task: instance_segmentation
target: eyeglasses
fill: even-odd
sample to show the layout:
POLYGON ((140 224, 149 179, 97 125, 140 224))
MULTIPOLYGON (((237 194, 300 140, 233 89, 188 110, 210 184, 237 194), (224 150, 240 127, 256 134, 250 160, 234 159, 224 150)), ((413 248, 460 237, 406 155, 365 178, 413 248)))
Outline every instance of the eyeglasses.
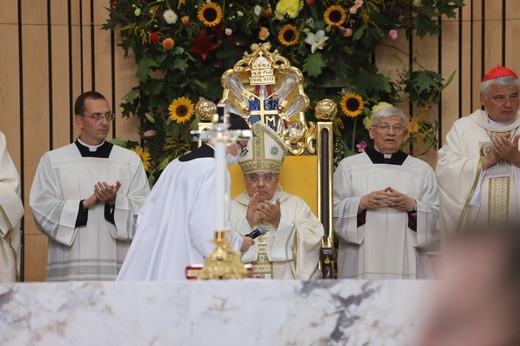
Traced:
POLYGON ((400 133, 404 131, 405 129, 403 126, 399 125, 395 125, 391 126, 387 124, 383 124, 379 125, 372 125, 372 127, 378 128, 383 132, 387 132, 391 129, 396 133, 400 133))
POLYGON ((260 176, 256 174, 248 174, 250 175, 246 175, 246 180, 247 178, 250 183, 256 183, 262 180, 265 182, 269 183, 273 181, 275 179, 276 175, 274 174, 267 174, 263 176, 260 176))
POLYGON ((109 121, 113 121, 115 118, 115 114, 110 112, 109 112, 105 114, 97 113, 92 114, 94 115, 80 115, 83 117, 87 117, 92 119, 98 122, 99 120, 100 122, 103 118, 109 120, 109 121))
POLYGON ((503 104, 507 102, 508 100, 511 104, 512 103, 518 102, 519 98, 519 95, 517 94, 513 94, 508 97, 507 97, 504 95, 498 95, 491 98, 497 103, 502 104, 503 104))
POLYGON ((237 142, 237 144, 241 147, 239 156, 242 157, 246 156, 248 152, 248 151, 247 147, 242 144, 241 142, 237 142))

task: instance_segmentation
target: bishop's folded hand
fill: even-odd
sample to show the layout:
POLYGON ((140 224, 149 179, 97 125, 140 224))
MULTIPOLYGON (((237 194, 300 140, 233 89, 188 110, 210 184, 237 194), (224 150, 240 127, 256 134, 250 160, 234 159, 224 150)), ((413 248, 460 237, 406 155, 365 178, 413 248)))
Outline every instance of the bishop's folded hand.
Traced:
POLYGON ((251 228, 261 223, 261 218, 259 210, 259 198, 258 193, 254 193, 252 197, 250 198, 247 210, 246 217, 247 220, 251 228))
POLYGON ((278 228, 281 219, 280 200, 276 199, 276 205, 268 201, 263 202, 258 205, 259 213, 262 223, 266 222, 271 224, 276 228, 278 228))

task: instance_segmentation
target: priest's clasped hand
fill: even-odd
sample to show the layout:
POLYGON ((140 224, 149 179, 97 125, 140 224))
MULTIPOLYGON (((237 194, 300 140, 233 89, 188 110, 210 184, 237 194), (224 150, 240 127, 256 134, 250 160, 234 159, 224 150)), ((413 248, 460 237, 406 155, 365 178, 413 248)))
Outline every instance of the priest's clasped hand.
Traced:
POLYGON ((407 212, 413 211, 415 206, 416 201, 412 198, 407 195, 400 192, 391 187, 389 187, 383 190, 374 191, 367 195, 361 197, 359 209, 360 211, 367 210, 372 210, 386 208, 392 208, 400 211, 407 212))
POLYGON ((121 184, 118 180, 115 185, 110 185, 105 182, 98 182, 94 187, 94 193, 90 197, 83 201, 83 207, 86 209, 91 208, 100 203, 105 203, 111 206, 115 205, 116 198, 118 190, 121 186, 121 184))
POLYGON ((115 205, 116 196, 121 184, 118 180, 115 185, 110 185, 105 182, 102 183, 100 182, 97 183, 94 188, 94 192, 99 202, 105 203, 111 206, 115 205))

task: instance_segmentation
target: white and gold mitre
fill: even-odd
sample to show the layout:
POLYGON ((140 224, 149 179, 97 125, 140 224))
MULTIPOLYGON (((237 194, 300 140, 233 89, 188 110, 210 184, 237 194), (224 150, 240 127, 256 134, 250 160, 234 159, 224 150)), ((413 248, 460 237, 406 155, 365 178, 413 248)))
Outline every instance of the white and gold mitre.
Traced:
POLYGON ((239 164, 243 172, 247 174, 252 172, 261 171, 276 173, 280 171, 287 153, 287 149, 285 144, 276 132, 275 132, 267 125, 259 121, 252 126, 251 129, 253 134, 252 139, 249 140, 247 147, 248 151, 246 155, 240 159, 239 164))

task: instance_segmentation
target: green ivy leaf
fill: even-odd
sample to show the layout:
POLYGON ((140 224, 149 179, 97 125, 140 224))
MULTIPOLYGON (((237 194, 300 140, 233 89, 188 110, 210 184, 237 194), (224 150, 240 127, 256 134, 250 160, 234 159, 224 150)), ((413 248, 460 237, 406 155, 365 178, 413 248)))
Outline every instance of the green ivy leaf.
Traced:
POLYGON ((176 60, 175 58, 174 65, 173 63, 174 68, 179 70, 183 72, 189 67, 189 65, 187 61, 187 59, 183 59, 177 58, 176 60))
POLYGON ((364 25, 363 27, 362 25, 358 30, 356 30, 352 37, 353 42, 354 41, 357 41, 361 39, 363 36, 365 29, 364 25))
POLYGON ((135 88, 131 90, 125 95, 125 100, 127 103, 131 103, 131 104, 137 99, 139 94, 139 90, 135 88))
POLYGON ((317 77, 322 73, 322 69, 327 66, 327 65, 323 59, 322 54, 320 53, 314 53, 309 56, 305 61, 303 65, 303 71, 308 73, 309 76, 313 77, 317 77))
POLYGON ((146 81, 149 77, 149 72, 152 67, 157 67, 159 66, 157 62, 154 58, 146 57, 144 57, 140 62, 137 69, 136 76, 139 80, 142 83, 147 82, 146 81))
POLYGON ((433 73, 430 73, 426 71, 417 71, 419 72, 415 73, 415 79, 414 77, 417 92, 420 93, 424 91, 430 91, 432 87, 433 88, 437 87, 438 83, 436 77, 441 79, 440 75, 435 76, 433 73))
POLYGON ((369 72, 365 70, 362 70, 353 74, 352 79, 353 85, 357 86, 356 92, 362 95, 368 95, 373 93, 388 92, 392 90, 389 77, 388 77, 376 72, 369 72))
POLYGON ((162 92, 165 85, 165 81, 163 80, 153 79, 153 83, 151 83, 149 90, 151 95, 158 95, 162 92))

